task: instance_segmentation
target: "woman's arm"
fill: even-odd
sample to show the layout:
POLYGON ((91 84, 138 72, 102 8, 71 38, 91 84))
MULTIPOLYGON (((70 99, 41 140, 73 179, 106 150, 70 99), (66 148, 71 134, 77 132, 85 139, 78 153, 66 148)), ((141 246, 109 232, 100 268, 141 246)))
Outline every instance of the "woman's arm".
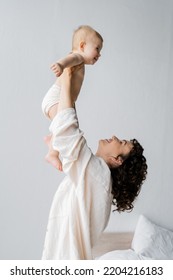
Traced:
POLYGON ((54 117, 50 127, 50 130, 53 135, 53 139, 52 146, 53 144, 53 149, 59 151, 63 164, 63 171, 69 174, 74 181, 77 177, 73 174, 79 174, 84 165, 86 165, 91 155, 91 151, 87 146, 85 138, 83 136, 83 132, 79 129, 79 125, 75 109, 74 108, 74 103, 73 92, 72 90, 75 77, 75 73, 77 66, 72 69, 66 68, 62 76, 61 85, 61 90, 60 99, 58 107, 58 114, 54 117))
POLYGON ((60 99, 58 107, 58 112, 59 112, 65 109, 70 108, 74 108, 74 99, 72 95, 72 77, 74 72, 77 71, 74 67, 74 69, 70 68, 66 68, 68 69, 65 69, 61 78, 61 90, 60 99))

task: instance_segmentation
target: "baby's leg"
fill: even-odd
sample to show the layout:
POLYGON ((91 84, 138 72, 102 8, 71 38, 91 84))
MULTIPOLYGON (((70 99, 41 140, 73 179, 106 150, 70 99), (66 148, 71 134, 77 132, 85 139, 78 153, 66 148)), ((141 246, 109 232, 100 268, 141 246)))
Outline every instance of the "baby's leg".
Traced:
MULTIPOLYGON (((49 90, 45 96, 42 103, 42 110, 45 116, 51 119, 56 115, 58 109, 58 105, 60 97, 60 87, 56 84, 54 84, 49 90)), ((62 164, 59 158, 59 152, 54 150, 52 146, 52 135, 51 137, 50 135, 45 137, 45 141, 47 144, 49 149, 47 154, 45 158, 47 162, 51 163, 51 164, 59 170, 62 171, 62 164)))
POLYGON ((49 135, 45 137, 45 141, 48 146, 49 149, 47 154, 45 158, 47 162, 49 162, 51 164, 60 171, 63 171, 62 167, 62 163, 60 159, 59 158, 59 152, 53 149, 52 144, 52 137, 53 139, 52 135, 49 135))

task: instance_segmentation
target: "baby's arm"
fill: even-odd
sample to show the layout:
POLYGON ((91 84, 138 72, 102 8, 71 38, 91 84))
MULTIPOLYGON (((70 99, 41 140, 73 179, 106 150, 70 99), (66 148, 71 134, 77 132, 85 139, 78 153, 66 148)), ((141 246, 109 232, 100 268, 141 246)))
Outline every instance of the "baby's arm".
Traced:
POLYGON ((81 55, 77 53, 71 53, 66 57, 64 58, 59 60, 58 62, 54 63, 51 67, 52 71, 54 72, 57 77, 59 77, 63 72, 65 68, 72 67, 78 65, 82 63, 84 63, 84 59, 83 59, 82 55, 81 55))

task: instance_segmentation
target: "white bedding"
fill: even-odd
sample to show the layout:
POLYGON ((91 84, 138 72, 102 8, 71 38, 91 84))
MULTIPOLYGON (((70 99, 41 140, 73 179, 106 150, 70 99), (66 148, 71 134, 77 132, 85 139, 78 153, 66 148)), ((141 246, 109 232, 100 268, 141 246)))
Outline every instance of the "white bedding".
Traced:
POLYGON ((138 260, 140 259, 138 255, 139 254, 136 254, 132 249, 128 249, 126 250, 115 250, 107 253, 100 257, 99 260, 138 260))

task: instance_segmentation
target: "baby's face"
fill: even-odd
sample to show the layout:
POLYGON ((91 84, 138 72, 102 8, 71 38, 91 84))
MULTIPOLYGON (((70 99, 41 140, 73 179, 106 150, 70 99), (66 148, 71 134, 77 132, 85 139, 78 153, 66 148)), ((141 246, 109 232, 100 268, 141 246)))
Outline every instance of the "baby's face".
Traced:
POLYGON ((85 44, 83 52, 84 57, 85 61, 85 64, 90 64, 92 65, 96 63, 101 55, 100 53, 103 45, 102 40, 96 36, 91 37, 93 38, 89 38, 85 44))

